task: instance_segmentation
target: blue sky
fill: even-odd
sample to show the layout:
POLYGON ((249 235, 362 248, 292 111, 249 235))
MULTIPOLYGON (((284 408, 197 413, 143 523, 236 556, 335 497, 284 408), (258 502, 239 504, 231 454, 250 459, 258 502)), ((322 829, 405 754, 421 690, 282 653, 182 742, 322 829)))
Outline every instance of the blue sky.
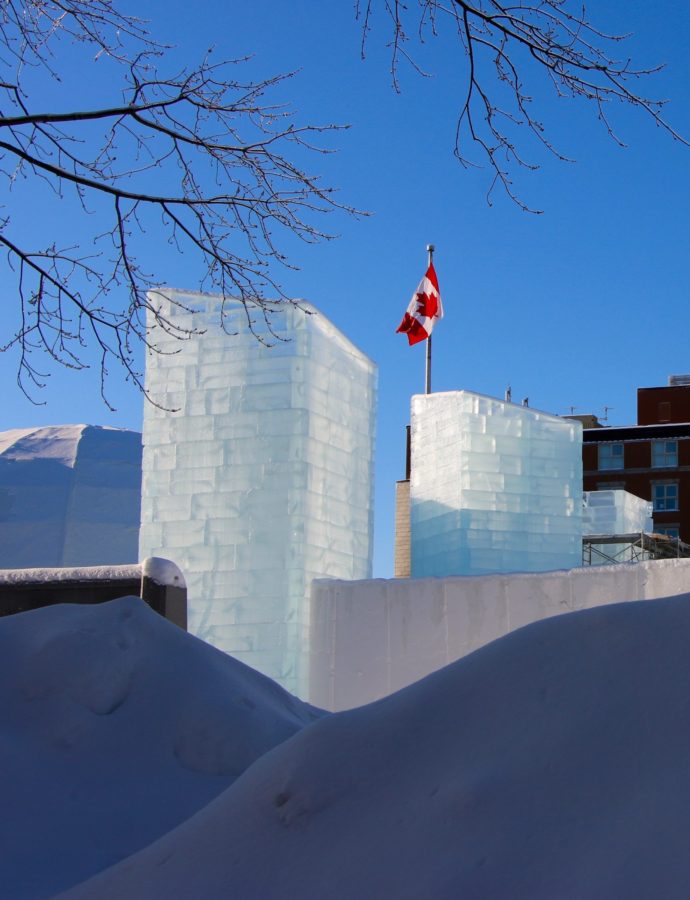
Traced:
MULTIPOLYGON (((452 154, 456 115, 464 86, 465 62, 448 36, 428 40, 418 54, 427 79, 402 66, 400 94, 392 91, 385 23, 375 21, 364 61, 360 57, 361 34, 350 3, 297 0, 289 5, 265 1, 230 5, 213 0, 198 5, 170 2, 138 3, 136 13, 151 20, 151 29, 177 48, 172 52, 178 63, 198 58, 211 44, 218 58, 254 54, 251 65, 258 76, 300 69, 284 90, 300 121, 350 123, 334 140, 339 153, 311 160, 310 167, 339 189, 343 201, 372 213, 361 220, 334 215, 323 225, 341 235, 338 240, 311 247, 290 240, 283 244, 300 271, 276 271, 288 295, 309 299, 378 363, 380 380, 376 480, 375 576, 392 575, 394 482, 404 474, 404 432, 411 394, 423 390, 424 346, 411 347, 394 331, 426 266, 425 244, 432 241, 446 316, 434 334, 434 390, 469 389, 500 396, 510 383, 515 400, 528 395, 533 406, 556 413, 609 411, 612 425, 635 421, 635 388, 666 383, 668 374, 689 371, 688 252, 690 233, 690 149, 672 141, 639 112, 613 108, 612 119, 628 148, 617 147, 583 104, 552 99, 534 82, 535 102, 555 142, 578 162, 566 165, 543 157, 528 140, 524 149, 543 165, 536 174, 516 173, 515 187, 530 205, 546 210, 540 217, 524 213, 497 191, 490 207, 486 201, 489 172, 461 169, 452 154)), ((690 8, 683 0, 656 4, 602 0, 591 13, 604 28, 633 33, 621 53, 646 64, 667 63, 644 90, 669 100, 665 115, 679 131, 690 137, 690 8)), ((35 407, 14 386, 17 359, 8 353, 0 358, 3 393, 0 429, 70 421, 141 428, 143 398, 113 372, 108 393, 118 409, 111 414, 100 400, 97 374, 54 370, 35 407)), ((103 98, 119 99, 102 66, 90 62, 87 78, 67 47, 68 77, 44 102, 72 108, 103 98)), ((147 238, 146 265, 164 283, 195 289, 202 275, 190 256, 172 261, 152 230, 147 238)), ((14 220, 23 228, 58 229, 67 209, 44 205, 44 195, 27 184, 14 220)), ((6 333, 12 318, 13 281, 0 272, 4 301, 0 326, 6 333)))

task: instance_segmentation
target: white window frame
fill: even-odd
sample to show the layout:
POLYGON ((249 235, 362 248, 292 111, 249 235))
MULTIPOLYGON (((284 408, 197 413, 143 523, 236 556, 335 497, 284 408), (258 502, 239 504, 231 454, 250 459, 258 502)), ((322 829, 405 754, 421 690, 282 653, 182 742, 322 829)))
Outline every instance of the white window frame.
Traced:
POLYGON ((652 441, 652 468, 677 468, 678 464, 678 441, 661 439, 652 441), (668 446, 673 444, 673 448, 669 453, 668 446))
POLYGON ((657 482, 652 484, 652 499, 654 512, 675 512, 679 510, 679 482, 657 482), (669 492, 668 488, 674 488, 675 491, 669 492), (657 497, 657 493, 664 495, 657 497), (673 496, 669 496, 669 493, 673 494, 673 496))
POLYGON ((612 442, 610 443, 602 443, 598 444, 598 471, 619 471, 624 469, 624 444, 621 442, 612 442), (620 453, 614 452, 614 448, 620 448, 620 453))

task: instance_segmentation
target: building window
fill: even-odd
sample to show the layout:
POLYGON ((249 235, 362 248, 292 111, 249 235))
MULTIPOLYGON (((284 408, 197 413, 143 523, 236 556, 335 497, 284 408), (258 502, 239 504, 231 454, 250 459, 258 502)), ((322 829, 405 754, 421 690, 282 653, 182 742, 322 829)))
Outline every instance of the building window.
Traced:
POLYGON ((624 468, 624 445, 621 443, 603 443, 598 445, 598 466, 599 470, 615 470, 624 468))
POLYGON ((679 509, 678 504, 678 483, 672 483, 658 483, 652 485, 652 492, 653 508, 655 512, 676 511, 679 509))
POLYGON ((679 525, 660 525, 655 527, 655 532, 659 534, 665 535, 669 537, 675 538, 679 538, 679 525))
POLYGON ((671 441, 661 440, 652 441, 652 466, 655 468, 675 468, 678 464, 678 443, 675 439, 671 441))

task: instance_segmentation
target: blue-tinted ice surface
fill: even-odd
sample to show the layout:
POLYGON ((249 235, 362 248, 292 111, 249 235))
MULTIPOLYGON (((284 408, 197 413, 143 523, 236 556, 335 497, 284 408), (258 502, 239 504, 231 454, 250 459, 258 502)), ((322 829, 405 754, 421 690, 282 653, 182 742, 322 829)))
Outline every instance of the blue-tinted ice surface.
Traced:
POLYGON ((544 571, 581 565, 582 551, 582 432, 581 423, 466 391, 418 395, 412 397, 411 434, 411 552, 413 577, 477 574, 516 571, 544 571))
POLYGON ((268 328, 259 311, 254 311, 254 330, 264 343, 248 330, 245 311, 237 301, 225 300, 227 335, 219 327, 222 297, 169 291, 150 296, 177 328, 206 331, 182 341, 154 325, 151 337, 161 353, 148 354, 146 388, 158 407, 147 403, 144 421, 143 499, 140 556, 166 556, 181 566, 188 583, 190 631, 273 678, 295 694, 306 695, 310 587, 313 577, 364 578, 371 576, 373 500, 373 457, 377 367, 312 306, 274 305, 268 328))
MULTIPOLYGON (((584 491, 583 522, 583 531, 585 535, 648 533, 653 532, 652 503, 623 490, 584 491)), ((621 562, 651 558, 650 554, 638 548, 633 551, 629 543, 603 544, 594 544, 590 542, 589 551, 586 557, 586 562, 591 565, 607 564, 616 561, 621 562)))
POLYGON ((642 532, 650 533, 653 529, 652 518, 652 503, 624 490, 584 491, 583 530, 585 534, 628 534, 642 532))

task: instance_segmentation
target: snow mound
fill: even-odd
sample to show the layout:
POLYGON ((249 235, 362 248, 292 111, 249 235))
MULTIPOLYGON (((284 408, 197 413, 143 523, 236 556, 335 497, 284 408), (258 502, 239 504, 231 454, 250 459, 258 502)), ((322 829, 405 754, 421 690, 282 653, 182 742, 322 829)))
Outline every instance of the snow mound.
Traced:
POLYGON ((226 788, 261 755, 288 738, 319 714, 264 677, 188 634, 150 610, 139 598, 127 597, 96 606, 59 605, 0 619, 0 792, 4 810, 0 823, 0 896, 14 899, 51 896, 138 851, 188 818, 226 788))
POLYGON ((402 900, 474 898, 548 900, 687 898, 690 884, 690 763, 690 594, 670 599, 608 606, 549 619, 516 631, 406 689, 368 706, 320 719, 260 759, 201 812, 139 854, 66 894, 70 898, 148 898, 179 897, 324 900, 402 900))

